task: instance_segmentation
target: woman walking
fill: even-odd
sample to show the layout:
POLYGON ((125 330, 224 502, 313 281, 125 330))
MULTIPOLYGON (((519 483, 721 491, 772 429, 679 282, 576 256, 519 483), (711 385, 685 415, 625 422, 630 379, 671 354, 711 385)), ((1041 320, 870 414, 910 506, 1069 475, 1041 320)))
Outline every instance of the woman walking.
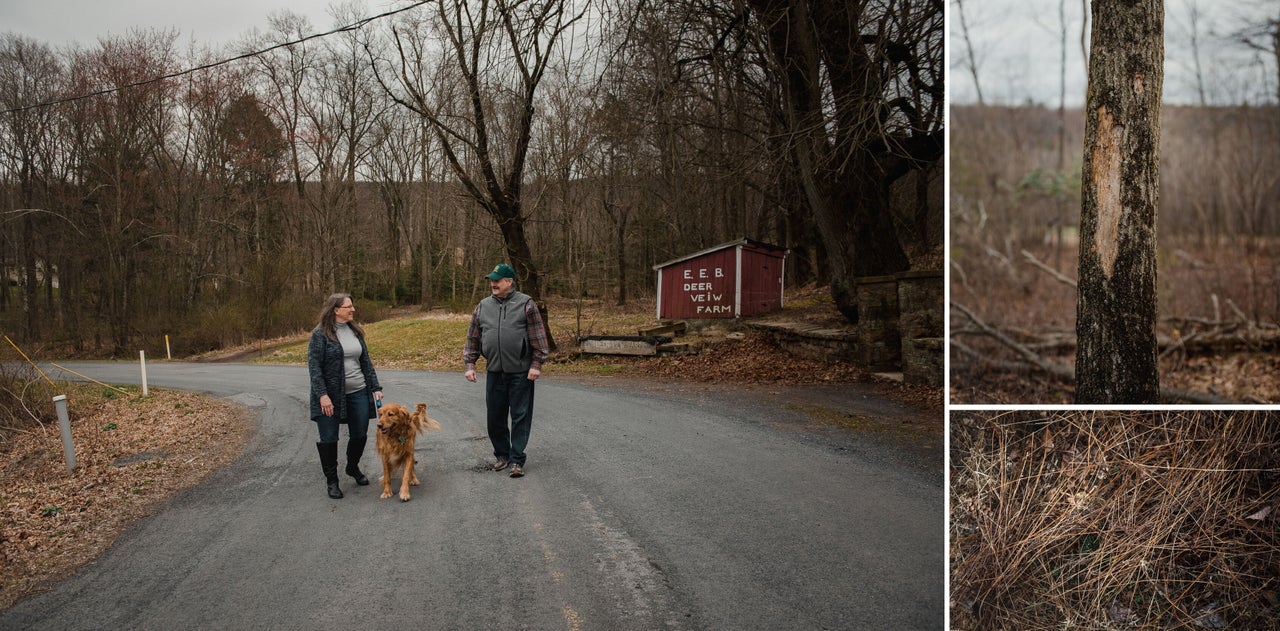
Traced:
POLYGON ((347 464, 345 470, 361 486, 370 482, 357 466, 366 445, 369 418, 376 416, 375 401, 381 401, 383 395, 364 340, 364 330, 354 319, 355 308, 350 294, 332 294, 325 302, 320 314, 319 322, 312 332, 308 352, 308 362, 310 381, 310 412, 319 432, 317 447, 330 498, 339 499, 343 497, 338 481, 337 469, 339 424, 348 424, 347 464))

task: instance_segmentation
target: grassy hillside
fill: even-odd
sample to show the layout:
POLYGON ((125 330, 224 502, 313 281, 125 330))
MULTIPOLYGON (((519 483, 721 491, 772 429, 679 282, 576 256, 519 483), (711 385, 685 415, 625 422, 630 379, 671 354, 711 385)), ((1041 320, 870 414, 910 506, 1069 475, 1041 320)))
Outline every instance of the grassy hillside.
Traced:
MULTIPOLYGON (((941 431, 942 388, 879 381, 853 363, 824 361, 797 356, 774 344, 767 336, 733 319, 690 322, 690 332, 677 341, 690 342, 701 349, 694 355, 633 356, 580 354, 578 338, 589 335, 636 335, 639 328, 657 323, 653 299, 637 300, 622 308, 599 300, 579 302, 553 299, 549 305, 550 326, 559 348, 544 367, 544 375, 616 376, 641 380, 712 384, 826 385, 859 383, 869 385, 886 397, 936 414, 941 431)), ((365 324, 369 347, 376 369, 463 371, 461 356, 471 313, 404 309, 389 313, 387 319, 365 324)), ((785 319, 835 326, 845 323, 825 287, 804 287, 787 290, 783 310, 760 317, 764 319, 785 319)), ((257 358, 219 356, 252 363, 305 364, 308 332, 300 332, 288 339, 265 341, 239 349, 241 353, 251 353, 257 358), (257 349, 273 349, 261 355, 257 349)), ((207 355, 198 359, 218 359, 207 355)))
MULTIPOLYGON (((376 366, 391 369, 462 370, 462 352, 471 312, 428 311, 402 311, 387 319, 365 324, 368 345, 376 366)), ((549 326, 560 350, 552 355, 553 371, 562 374, 595 374, 611 372, 610 362, 577 355, 577 339, 587 335, 634 335, 640 327, 656 324, 654 303, 652 299, 637 301, 622 307, 589 300, 580 304, 570 301, 549 303, 549 326)), ((297 364, 306 362, 307 340, 304 336, 289 344, 254 360, 255 363, 282 363, 297 364)))

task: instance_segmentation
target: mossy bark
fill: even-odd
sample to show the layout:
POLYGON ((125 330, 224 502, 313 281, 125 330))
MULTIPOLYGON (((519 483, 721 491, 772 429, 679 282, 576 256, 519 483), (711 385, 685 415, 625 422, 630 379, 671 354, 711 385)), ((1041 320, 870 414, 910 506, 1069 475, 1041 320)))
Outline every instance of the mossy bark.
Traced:
POLYGON ((1159 0, 1093 0, 1093 25, 1086 114, 1077 313, 1078 354, 1076 359, 1077 403, 1153 404, 1158 401, 1156 322, 1156 225, 1159 179, 1159 142, 1163 55, 1163 5, 1159 0))

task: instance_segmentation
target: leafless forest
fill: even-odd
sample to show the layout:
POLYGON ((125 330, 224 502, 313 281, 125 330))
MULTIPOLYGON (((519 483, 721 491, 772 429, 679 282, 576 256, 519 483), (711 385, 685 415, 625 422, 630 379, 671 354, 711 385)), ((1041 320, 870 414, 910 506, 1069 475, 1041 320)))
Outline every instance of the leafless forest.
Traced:
POLYGON ((515 264, 525 290, 555 309, 558 298, 587 294, 623 300, 654 291, 653 264, 744 236, 789 247, 788 284, 828 284, 842 312, 856 319, 850 289, 857 277, 940 266, 943 114, 942 1, 588 1, 455 0, 425 3, 369 21, 363 4, 346 4, 334 14, 334 24, 359 27, 310 38, 331 28, 281 13, 228 49, 184 46, 175 32, 141 30, 58 49, 11 32, 0 36, 0 326, 14 338, 102 356, 153 347, 165 332, 185 331, 178 354, 275 335, 306 325, 324 294, 347 290, 367 304, 465 305, 477 297, 479 276, 500 260, 515 264))
MULTIPOLYGON (((950 150, 952 402, 959 403, 1073 403, 1078 233, 1080 211, 1080 167, 1084 117, 1081 111, 1025 107, 963 106, 952 108, 950 150)), ((1165 106, 1161 115, 1159 210, 1157 220, 1159 373, 1162 400, 1169 402, 1280 402, 1280 395, 1280 251, 1280 109, 1270 105, 1214 107, 1165 106)))

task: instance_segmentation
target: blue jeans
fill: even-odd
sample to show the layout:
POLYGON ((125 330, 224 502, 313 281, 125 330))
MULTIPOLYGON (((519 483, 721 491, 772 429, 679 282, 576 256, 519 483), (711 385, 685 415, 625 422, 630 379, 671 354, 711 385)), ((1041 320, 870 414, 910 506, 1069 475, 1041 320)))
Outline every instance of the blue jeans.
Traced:
MULTIPOLYGON (((345 395, 346 411, 346 423, 349 429, 349 439, 366 438, 369 421, 368 415, 369 399, 370 394, 367 387, 345 395)), ((337 416, 321 416, 316 419, 320 443, 337 443, 339 436, 339 421, 337 416)))
POLYGON ((503 459, 523 467, 526 460, 525 450, 530 436, 534 396, 534 381, 530 381, 526 371, 515 373, 489 372, 486 377, 487 429, 496 459, 503 459), (510 418, 510 428, 508 428, 508 414, 510 418))

